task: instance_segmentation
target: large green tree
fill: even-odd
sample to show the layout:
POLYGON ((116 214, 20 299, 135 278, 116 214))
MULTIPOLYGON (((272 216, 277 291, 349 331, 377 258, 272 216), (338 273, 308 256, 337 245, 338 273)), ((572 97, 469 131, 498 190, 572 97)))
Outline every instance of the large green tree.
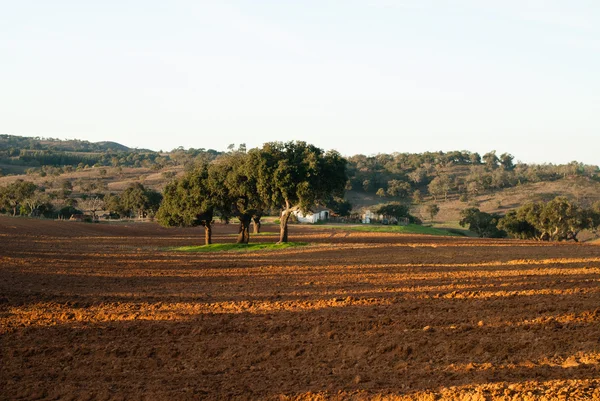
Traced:
POLYGON ((257 194, 266 205, 273 208, 281 208, 280 229, 279 243, 288 242, 288 222, 291 214, 298 210, 308 212, 311 207, 324 202, 332 196, 343 196, 347 180, 346 169, 346 160, 336 151, 325 152, 319 148, 301 141, 294 142, 273 142, 264 144, 262 148, 249 151, 249 164, 256 175, 256 186, 257 194))
POLYGON ((214 184, 215 190, 219 190, 222 194, 223 202, 229 204, 225 211, 226 213, 236 216, 239 221, 239 226, 237 243, 248 243, 250 238, 250 223, 254 221, 255 233, 260 232, 260 219, 266 206, 261 197, 257 195, 257 177, 256 172, 250 162, 250 157, 245 153, 245 149, 239 149, 236 151, 232 151, 217 158, 209 167, 209 174, 214 184))
POLYGON ((209 177, 208 164, 201 163, 180 178, 171 182, 165 187, 163 200, 157 214, 158 223, 164 226, 203 226, 205 230, 205 245, 212 244, 212 225, 215 212, 225 210, 227 196, 222 185, 218 185, 213 181, 213 177, 209 177))

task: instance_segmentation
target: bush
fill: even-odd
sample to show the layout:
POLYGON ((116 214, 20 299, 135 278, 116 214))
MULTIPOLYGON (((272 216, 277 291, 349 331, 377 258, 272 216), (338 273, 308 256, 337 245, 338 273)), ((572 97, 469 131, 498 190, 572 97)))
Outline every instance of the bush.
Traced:
POLYGON ((80 210, 72 206, 67 206, 62 208, 58 211, 58 215, 66 219, 69 219, 72 215, 77 214, 82 214, 84 213, 80 210))
POLYGON ((458 223, 463 227, 468 226, 470 231, 475 232, 479 237, 486 238, 502 238, 506 237, 506 232, 497 228, 500 216, 496 214, 491 214, 483 212, 476 208, 469 208, 462 211, 461 214, 462 219, 458 223))

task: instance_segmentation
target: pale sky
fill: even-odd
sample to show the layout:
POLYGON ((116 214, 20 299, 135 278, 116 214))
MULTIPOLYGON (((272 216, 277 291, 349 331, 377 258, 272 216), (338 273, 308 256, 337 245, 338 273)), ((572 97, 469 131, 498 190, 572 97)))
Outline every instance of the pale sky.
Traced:
POLYGON ((444 0, 165 1, 117 0, 87 1, 0 0, 0 134, 116 141, 131 147, 169 150, 179 146, 225 150, 228 144, 246 143, 249 149, 268 141, 304 140, 326 149, 338 149, 343 155, 458 150, 511 152, 520 161, 562 163, 574 160, 600 165, 600 2, 596 0, 444 0))

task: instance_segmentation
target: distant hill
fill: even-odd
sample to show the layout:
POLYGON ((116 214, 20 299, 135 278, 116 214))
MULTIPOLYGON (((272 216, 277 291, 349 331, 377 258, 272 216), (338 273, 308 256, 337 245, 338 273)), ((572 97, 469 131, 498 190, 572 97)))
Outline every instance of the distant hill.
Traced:
MULTIPOLYGON (((103 141, 101 142, 97 142, 92 144, 94 145, 100 149, 107 151, 111 150, 114 151, 119 151, 128 152, 134 150, 124 145, 120 144, 116 142, 107 141, 103 141)), ((145 150, 148 151, 150 150, 145 150)))
MULTIPOLYGON (((483 211, 503 214, 529 201, 550 200, 557 196, 564 196, 585 207, 600 199, 600 171, 598 167, 575 162, 562 165, 513 163, 513 156, 509 154, 496 155, 494 151, 481 155, 465 151, 446 152, 404 153, 380 154, 374 156, 356 155, 348 157, 348 183, 345 199, 352 204, 354 212, 380 204, 393 201, 409 204, 413 214, 430 224, 430 218, 425 211, 426 206, 435 203, 441 209, 434 222, 456 226, 462 209, 477 207, 483 211)), ((185 149, 181 147, 161 153, 140 149, 132 149, 115 142, 105 141, 94 143, 88 141, 22 137, 0 134, 0 187, 19 179, 35 182, 49 194, 59 193, 67 181, 72 188, 72 197, 94 194, 120 193, 133 183, 140 183, 149 188, 161 191, 168 182, 182 175, 187 167, 201 160, 210 162, 223 153, 210 149, 185 149)))
POLYGON ((96 143, 83 140, 71 139, 65 139, 65 140, 53 138, 31 137, 25 137, 3 134, 0 137, 0 151, 12 150, 42 150, 51 151, 74 152, 104 152, 108 151, 125 152, 133 151, 129 147, 113 142, 105 141, 96 143))

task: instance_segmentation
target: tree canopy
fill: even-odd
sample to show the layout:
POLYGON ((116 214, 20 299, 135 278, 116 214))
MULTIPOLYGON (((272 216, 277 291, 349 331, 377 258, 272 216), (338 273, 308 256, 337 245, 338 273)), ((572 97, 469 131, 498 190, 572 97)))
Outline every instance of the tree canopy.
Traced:
POLYGON ((332 196, 343 196, 347 180, 346 171, 346 160, 336 151, 325 152, 319 148, 301 141, 294 142, 272 142, 264 144, 262 148, 250 150, 248 154, 250 167, 256 175, 256 187, 258 195, 265 205, 272 208, 282 210, 280 222, 280 235, 279 242, 288 242, 288 223, 291 213, 297 210, 307 213, 312 206, 323 203, 332 196))
POLYGON ((528 203, 513 211, 508 212, 500 222, 499 227, 514 237, 524 239, 533 239, 545 241, 556 241, 571 240, 578 241, 577 236, 584 229, 597 229, 600 224, 600 210, 596 210, 596 205, 589 209, 582 208, 565 197, 557 197, 549 202, 528 203))

